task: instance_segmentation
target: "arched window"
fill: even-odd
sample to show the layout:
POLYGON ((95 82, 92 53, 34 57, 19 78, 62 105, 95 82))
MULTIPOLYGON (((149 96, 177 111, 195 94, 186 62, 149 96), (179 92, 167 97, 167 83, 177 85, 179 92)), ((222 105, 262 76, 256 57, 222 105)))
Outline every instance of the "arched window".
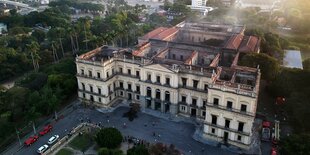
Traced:
POLYGON ((156 99, 160 99, 161 95, 160 96, 161 91, 158 89, 156 89, 156 99))
POLYGON ((152 91, 150 87, 147 87, 147 96, 149 97, 153 96, 151 95, 152 93, 152 91))
POLYGON ((167 90, 165 93, 165 101, 170 102, 170 94, 167 90))

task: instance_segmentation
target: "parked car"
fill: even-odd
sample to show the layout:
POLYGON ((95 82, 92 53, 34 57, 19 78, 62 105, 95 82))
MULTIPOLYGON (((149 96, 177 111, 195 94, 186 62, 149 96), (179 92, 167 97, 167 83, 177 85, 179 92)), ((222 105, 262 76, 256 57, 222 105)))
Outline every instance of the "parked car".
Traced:
POLYGON ((39 148, 38 148, 37 152, 40 154, 44 153, 48 148, 48 145, 44 144, 46 145, 44 145, 39 148))
POLYGON ((262 140, 265 141, 270 141, 271 137, 271 122, 267 121, 263 121, 262 126, 263 126, 262 131, 262 140))
POLYGON ((48 140, 48 144, 51 145, 52 144, 59 139, 59 135, 55 135, 53 136, 48 140))
POLYGON ((35 135, 30 137, 23 143, 27 146, 29 146, 38 140, 39 136, 35 135))
POLYGON ((48 124, 50 125, 45 126, 42 131, 39 132, 40 136, 42 136, 46 134, 51 131, 53 127, 51 126, 53 125, 48 124))

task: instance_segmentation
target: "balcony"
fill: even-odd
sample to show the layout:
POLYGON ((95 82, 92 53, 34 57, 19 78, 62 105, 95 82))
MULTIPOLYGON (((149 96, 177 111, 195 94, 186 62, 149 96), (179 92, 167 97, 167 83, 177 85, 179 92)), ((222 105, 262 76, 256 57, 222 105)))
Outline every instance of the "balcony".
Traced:
POLYGON ((205 124, 210 126, 218 128, 232 132, 233 132, 247 136, 250 136, 250 133, 249 132, 241 131, 236 130, 238 129, 227 128, 227 127, 216 124, 213 124, 206 121, 204 121, 205 124))
POLYGON ((208 93, 208 90, 201 89, 188 86, 184 85, 179 85, 179 88, 188 89, 189 90, 196 91, 204 93, 208 93))
POLYGON ((101 94, 100 94, 86 90, 78 89, 78 91, 82 92, 93 95, 98 96, 104 97, 108 97, 108 96, 101 94))
POLYGON ((227 106, 223 106, 211 103, 209 103, 209 102, 205 105, 209 107, 218 109, 232 112, 239 114, 247 115, 253 117, 255 117, 255 113, 245 111, 241 111, 240 109, 231 108, 227 108, 227 106))

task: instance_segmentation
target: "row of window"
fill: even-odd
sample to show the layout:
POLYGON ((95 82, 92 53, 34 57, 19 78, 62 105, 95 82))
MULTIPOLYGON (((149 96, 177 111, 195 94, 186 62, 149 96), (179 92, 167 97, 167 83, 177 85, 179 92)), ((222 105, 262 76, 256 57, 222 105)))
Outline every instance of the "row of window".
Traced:
MULTIPOLYGON (((194 106, 198 106, 197 103, 197 101, 198 99, 194 97, 192 97, 192 100, 191 105, 194 106)), ((181 102, 186 103, 187 103, 186 100, 187 100, 187 96, 183 95, 181 97, 181 102)), ((205 101, 204 99, 203 102, 202 106, 205 107, 207 103, 206 99, 205 101)))
MULTIPOLYGON (((161 93, 160 89, 156 89, 155 91, 156 93, 155 94, 155 98, 160 100, 161 98, 161 93)), ((168 102, 170 102, 170 92, 169 91, 165 91, 165 96, 164 100, 168 102)), ((149 87, 147 87, 146 90, 147 91, 146 95, 147 97, 151 97, 152 99, 152 89, 149 87)))
MULTIPOLYGON (((218 116, 214 115, 211 115, 212 121, 211 119, 211 124, 216 125, 217 125, 218 121, 217 123, 218 119, 218 116)), ((244 124, 246 123, 242 122, 238 122, 238 129, 237 130, 241 132, 243 132, 244 124)), ((226 128, 230 128, 230 124, 231 120, 227 119, 225 119, 225 123, 224 127, 226 128)))
MULTIPOLYGON (((233 102, 231 101, 227 101, 226 103, 226 107, 229 111, 230 110, 233 108, 233 102)), ((240 109, 241 112, 246 112, 247 110, 247 105, 243 104, 241 104, 240 109)), ((219 99, 217 98, 213 98, 213 104, 214 106, 218 106, 219 104, 219 99)))
MULTIPOLYGON (((242 141, 242 136, 241 135, 237 135, 237 141, 242 141)), ((211 128, 211 132, 212 134, 216 134, 216 131, 215 133, 216 129, 215 128, 211 128)))
MULTIPOLYGON (((182 86, 185 87, 190 86, 187 84, 188 80, 188 79, 183 77, 181 78, 182 86)), ((192 80, 192 88, 198 89, 196 88, 198 88, 199 80, 192 80)), ((208 84, 204 84, 204 88, 202 88, 206 91, 208 91, 208 84)))
MULTIPOLYGON (((188 85, 187 84, 188 79, 183 77, 181 78, 182 84, 182 86, 185 87, 190 86, 188 85)), ((197 89, 198 87, 199 80, 192 80, 193 86, 192 84, 192 88, 193 88, 197 89)), ((147 79, 148 81, 152 81, 152 74, 148 72, 147 75, 147 79)), ((170 77, 166 77, 165 80, 165 85, 170 85, 170 77)), ((157 75, 156 76, 156 81, 157 83, 161 83, 161 76, 157 75)), ((140 71, 138 70, 136 70, 135 76, 138 77, 140 77, 140 71)), ((89 77, 93 77, 92 72, 91 70, 88 70, 88 75, 89 77)), ((132 76, 131 69, 127 69, 127 74, 132 76)), ((204 86, 204 90, 206 91, 208 90, 208 86, 206 83, 204 86)), ((97 72, 97 78, 101 78, 101 73, 99 72, 97 72)), ((121 73, 123 73, 123 69, 121 66, 119 69, 120 74, 121 73)), ((81 69, 81 74, 85 76, 84 69, 81 69)), ((106 72, 106 73, 107 78, 111 77, 110 76, 109 72, 106 72)), ((112 75, 114 75, 114 69, 112 69, 112 75)))

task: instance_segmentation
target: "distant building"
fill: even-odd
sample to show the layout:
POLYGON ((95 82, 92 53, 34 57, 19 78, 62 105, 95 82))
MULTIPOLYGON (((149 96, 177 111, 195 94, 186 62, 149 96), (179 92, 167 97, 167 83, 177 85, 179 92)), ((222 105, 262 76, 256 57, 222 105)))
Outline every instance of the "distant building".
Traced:
POLYGON ((245 52, 257 52, 259 41, 243 34, 245 27, 241 25, 225 25, 209 23, 183 23, 181 27, 166 28, 162 27, 155 29, 139 39, 140 45, 135 49, 116 48, 105 46, 100 47, 93 50, 76 58, 78 89, 78 95, 81 100, 86 103, 104 107, 111 107, 117 99, 122 99, 139 104, 143 111, 151 110, 186 117, 192 117, 203 125, 203 131, 201 137, 221 143, 233 145, 246 150, 250 148, 253 141, 253 127, 257 106, 257 101, 260 82, 260 70, 257 68, 251 68, 242 66, 238 66, 238 61, 240 52, 240 47, 245 48, 245 52), (210 46, 206 44, 211 40, 222 40, 217 46, 210 46))
POLYGON ((43 5, 48 5, 49 4, 49 0, 40 0, 40 4, 43 5))
POLYGON ((294 68, 303 69, 302 61, 301 52, 298 50, 285 50, 285 53, 283 61, 283 66, 289 68, 294 68))
POLYGON ((207 6, 206 8, 206 4, 207 0, 192 0, 191 4, 190 6, 191 10, 199 12, 201 15, 207 15, 208 11, 207 6))
POLYGON ((280 3, 280 0, 237 0, 235 4, 237 6, 241 8, 260 8, 262 10, 270 10, 274 9, 278 7, 278 3, 280 3))

